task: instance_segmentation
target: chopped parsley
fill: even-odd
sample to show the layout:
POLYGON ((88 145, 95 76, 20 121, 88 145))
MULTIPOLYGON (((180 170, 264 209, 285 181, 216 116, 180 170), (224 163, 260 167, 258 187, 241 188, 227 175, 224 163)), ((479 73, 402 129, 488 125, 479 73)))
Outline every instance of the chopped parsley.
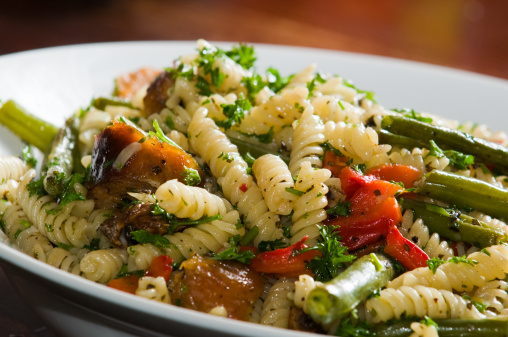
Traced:
POLYGON ((226 118, 223 120, 215 120, 216 125, 222 127, 226 130, 231 128, 234 125, 240 125, 242 121, 245 117, 245 112, 252 108, 251 104, 248 99, 242 97, 236 100, 234 104, 221 104, 221 106, 223 113, 226 118))
POLYGON ((285 191, 300 197, 304 194, 304 192, 290 187, 286 187, 285 190, 285 191))
POLYGON ((170 244, 169 240, 165 237, 161 235, 156 234, 152 234, 145 230, 139 230, 135 231, 131 231, 130 234, 135 241, 142 244, 151 244, 157 247, 162 248, 169 248, 170 244))
POLYGON ((76 192, 75 187, 74 189, 75 184, 83 184, 85 181, 85 176, 79 173, 75 173, 70 176, 70 178, 64 181, 64 188, 62 193, 59 197, 59 206, 52 210, 46 210, 46 213, 51 214, 56 214, 62 210, 64 206, 74 201, 81 200, 86 200, 85 196, 80 192, 76 192))
POLYGON ((186 185, 191 186, 195 186, 201 183, 201 178, 198 171, 192 168, 187 168, 189 167, 184 166, 184 170, 182 173, 183 179, 186 185))
POLYGON ((141 277, 146 273, 142 270, 128 271, 128 266, 127 264, 123 264, 119 272, 115 278, 117 278, 116 279, 133 275, 135 275, 139 277, 141 277))
POLYGON ((324 282, 331 280, 338 275, 340 269, 344 267, 346 263, 352 262, 356 257, 353 255, 347 255, 347 248, 340 241, 340 237, 337 231, 338 226, 329 226, 323 225, 319 230, 321 235, 316 246, 302 249, 302 252, 313 250, 321 251, 321 256, 317 256, 308 263, 307 267, 313 271, 316 280, 324 282))
POLYGON ((149 132, 149 136, 155 136, 160 142, 164 143, 168 143, 175 147, 180 148, 176 143, 166 136, 160 127, 157 120, 155 118, 153 121, 153 126, 155 130, 155 132, 151 131, 149 132))
POLYGON ((468 303, 468 308, 470 308, 474 306, 480 313, 483 313, 488 307, 488 305, 482 302, 473 300, 472 299, 469 295, 463 295, 462 297, 466 300, 470 301, 469 305, 468 303))
POLYGON ((455 264, 462 263, 468 264, 472 266, 473 266, 479 263, 477 261, 472 259, 468 259, 464 256, 460 257, 458 256, 454 256, 447 261, 455 264))
POLYGON ((343 216, 348 217, 351 213, 351 202, 349 201, 338 201, 338 203, 333 207, 326 209, 326 213, 329 215, 343 216))
POLYGON ((434 275, 436 272, 438 267, 446 262, 442 259, 438 257, 434 257, 427 260, 427 264, 429 268, 432 272, 434 275))
POLYGON ((434 156, 437 158, 441 158, 445 156, 449 159, 450 163, 451 164, 458 169, 462 170, 467 169, 470 165, 474 164, 475 160, 474 156, 464 154, 460 152, 453 150, 443 150, 432 140, 429 141, 430 145, 429 152, 427 156, 434 156))
POLYGON ((245 44, 241 43, 238 45, 233 46, 231 50, 225 52, 226 55, 245 69, 251 69, 254 65, 257 58, 253 46, 249 46, 245 44))
POLYGON ((427 316, 425 316, 423 320, 420 321, 420 323, 430 327, 430 326, 434 326, 434 327, 438 328, 438 324, 429 317, 427 316))
POLYGON ((319 83, 321 84, 326 82, 326 80, 323 76, 322 74, 318 73, 317 72, 313 79, 309 82, 307 84, 307 88, 309 92, 308 96, 309 98, 313 96, 313 93, 316 88, 318 82, 319 83))
POLYGON ((344 86, 351 88, 355 90, 365 98, 368 99, 374 103, 377 103, 377 100, 375 96, 374 92, 370 91, 362 90, 358 88, 354 85, 352 81, 348 80, 344 80, 343 83, 344 86))
POLYGON ((275 250, 281 248, 285 248, 287 247, 287 243, 286 243, 281 239, 275 239, 277 240, 269 241, 261 241, 258 245, 258 250, 259 252, 263 252, 275 250))
POLYGON ((33 155, 31 151, 31 147, 30 145, 26 145, 22 150, 22 160, 29 166, 33 168, 37 165, 37 161, 33 155))
POLYGON ((241 250, 238 244, 238 238, 230 237, 228 240, 230 247, 221 251, 217 253, 213 257, 213 259, 218 260, 235 260, 245 264, 250 264, 251 260, 256 256, 253 251, 249 249, 241 250))

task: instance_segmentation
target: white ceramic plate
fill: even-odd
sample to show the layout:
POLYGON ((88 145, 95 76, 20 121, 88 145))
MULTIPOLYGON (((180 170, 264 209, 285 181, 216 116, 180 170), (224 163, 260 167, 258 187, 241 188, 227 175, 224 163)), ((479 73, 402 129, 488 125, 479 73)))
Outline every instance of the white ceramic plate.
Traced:
MULTIPOLYGON (((5 245, 0 243, 0 260, 14 284, 54 331, 65 336, 186 336, 190 335, 299 336, 297 332, 270 328, 216 317, 150 301, 113 290, 43 264, 5 245)), ((285 76, 316 62, 320 72, 337 74, 350 79, 360 88, 375 91, 380 102, 387 108, 413 107, 416 111, 427 111, 463 121, 473 121, 489 124, 496 130, 507 130, 507 114, 508 81, 451 69, 400 60, 324 50, 266 45, 259 45, 255 47, 259 57, 258 70, 271 66, 277 67, 285 76)), ((28 110, 53 123, 62 125, 65 117, 77 109, 88 105, 92 97, 109 94, 113 88, 113 77, 144 66, 167 67, 177 56, 192 53, 196 47, 195 42, 130 42, 67 46, 19 53, 0 57, 0 100, 14 99, 28 110)), ((0 126, 0 154, 20 154, 21 142, 0 126)), ((217 43, 224 47, 230 43, 217 43)))

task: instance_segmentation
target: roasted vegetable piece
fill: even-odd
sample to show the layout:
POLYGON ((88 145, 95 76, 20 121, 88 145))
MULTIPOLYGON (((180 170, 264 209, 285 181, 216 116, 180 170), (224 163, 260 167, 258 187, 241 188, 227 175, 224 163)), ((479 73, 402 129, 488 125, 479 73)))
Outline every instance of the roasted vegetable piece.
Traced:
POLYGON ((346 199, 350 204, 350 214, 346 216, 329 217, 325 222, 326 225, 330 225, 339 226, 339 233, 342 238, 341 242, 351 251, 366 245, 371 244, 386 236, 390 228, 399 223, 402 217, 399 207, 394 195, 402 191, 401 186, 382 180, 378 180, 372 176, 364 176, 352 169, 346 166, 339 174, 343 190, 348 197, 346 199))
POLYGON ((306 248, 305 241, 309 238, 306 235, 302 240, 289 247, 283 248, 257 254, 251 262, 251 268, 259 272, 266 273, 272 273, 292 277, 290 276, 296 277, 299 275, 312 272, 306 268, 307 263, 315 257, 319 253, 316 251, 310 251, 299 253, 302 249, 306 248))
POLYGON ((376 290, 386 285, 395 275, 394 268, 391 261, 382 254, 372 253, 358 259, 342 273, 322 286, 314 289, 309 293, 306 303, 310 316, 318 323, 325 325, 335 322, 349 314, 359 303, 365 299, 376 290))
MULTIPOLYGON (((438 334, 441 337, 504 337, 508 335, 508 321, 505 317, 504 319, 435 319, 434 321, 437 325, 438 334)), ((414 320, 405 319, 390 323, 376 324, 372 330, 372 336, 379 337, 409 337, 414 331, 409 327, 414 320)))
POLYGON ((383 165, 371 168, 365 171, 365 175, 372 175, 379 179, 387 181, 399 182, 403 184, 405 188, 413 187, 414 182, 420 178, 421 174, 420 170, 414 167, 406 165, 392 164, 383 164, 383 165))
POLYGON ((228 318, 248 321, 256 302, 264 291, 265 278, 244 264, 234 261, 220 261, 195 255, 181 264, 182 271, 175 272, 172 294, 172 303, 187 308, 203 312, 207 312, 218 306, 222 306, 226 309, 228 318))
POLYGON ((418 246, 413 242, 404 237, 394 225, 389 231, 386 237, 386 245, 384 249, 385 253, 391 256, 402 264, 406 269, 411 270, 421 267, 426 267, 429 256, 418 246))
POLYGON ((417 188, 416 192, 420 195, 429 197, 461 207, 466 206, 485 213, 494 217, 508 220, 508 191, 504 189, 496 187, 483 181, 446 172, 434 170, 426 175, 421 185, 417 188))
POLYGON ((7 100, 0 108, 0 123, 4 125, 23 140, 29 144, 34 146, 44 153, 46 153, 50 148, 54 138, 58 131, 57 127, 36 117, 28 112, 13 100, 7 100))
POLYGON ((154 113, 159 113, 162 109, 166 107, 166 102, 169 97, 169 93, 168 92, 171 88, 174 85, 175 81, 170 73, 166 71, 164 71, 156 77, 147 89, 147 93, 143 100, 144 106, 144 113, 148 116, 154 113))
POLYGON ((160 70, 149 68, 143 68, 131 73, 127 73, 120 76, 115 80, 116 87, 115 88, 114 95, 119 97, 128 99, 133 97, 139 90, 148 85, 160 74, 160 70))
POLYGON ((493 164, 496 170, 502 173, 508 173, 508 149, 500 145, 473 136, 460 131, 433 125, 410 118, 400 116, 388 115, 383 118, 381 125, 382 128, 394 134, 411 138, 428 143, 432 139, 441 149, 450 149, 472 155, 480 161, 486 163, 493 164))
POLYGON ((41 175, 44 179, 44 188, 51 196, 58 196, 64 191, 64 182, 71 176, 72 172, 83 173, 84 169, 80 161, 80 155, 77 141, 78 125, 78 121, 77 117, 71 117, 66 122, 65 126, 59 130, 54 139, 51 147, 44 159, 41 175))
POLYGON ((460 211, 449 211, 436 205, 416 200, 401 198, 399 201, 404 209, 409 209, 413 211, 415 219, 421 218, 431 233, 437 233, 442 237, 457 242, 462 241, 482 248, 506 242, 508 238, 502 231, 491 227, 482 221, 461 213, 460 211))
POLYGON ((126 123, 120 122, 113 122, 113 124, 107 127, 97 136, 92 153, 92 160, 89 181, 87 185, 89 189, 88 196, 96 201, 96 207, 110 209, 121 204, 122 199, 131 200, 127 192, 153 193, 159 185, 168 180, 175 179, 184 182, 184 173, 187 168, 196 169, 203 178, 202 173, 193 157, 181 149, 169 143, 163 142, 154 136, 148 136, 136 128, 126 123))

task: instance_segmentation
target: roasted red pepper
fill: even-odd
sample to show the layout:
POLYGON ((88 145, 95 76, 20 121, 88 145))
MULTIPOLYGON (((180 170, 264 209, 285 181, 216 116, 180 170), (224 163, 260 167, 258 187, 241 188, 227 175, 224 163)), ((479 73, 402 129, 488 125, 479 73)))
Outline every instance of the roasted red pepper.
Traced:
POLYGON ((413 187, 415 181, 419 179, 421 174, 420 170, 412 166, 395 164, 385 164, 370 169, 365 172, 366 175, 372 175, 379 179, 387 181, 392 181, 399 182, 403 183, 405 188, 413 187))
MULTIPOLYGON (((172 272, 172 265, 173 261, 168 255, 162 255, 157 257, 153 258, 149 268, 144 275, 154 277, 163 277, 167 283, 168 282, 172 272)), ((139 276, 133 274, 126 276, 111 280, 108 284, 109 287, 126 292, 133 294, 135 293, 138 287, 139 281, 139 276)))
POLYGON ((427 265, 428 255, 423 250, 410 240, 404 237, 394 225, 390 229, 386 238, 386 245, 384 251, 387 254, 391 256, 401 263, 404 267, 410 270, 421 267, 426 267, 427 265))
POLYGON ((299 252, 308 246, 304 243, 308 239, 308 235, 300 241, 287 248, 282 248, 257 254, 251 262, 251 268, 257 272, 278 274, 290 277, 293 276, 297 276, 301 274, 307 274, 312 273, 307 269, 306 264, 320 253, 314 250, 301 253, 299 252))
POLYGON ((346 163, 349 158, 344 156, 338 156, 332 151, 326 151, 324 155, 323 166, 323 168, 325 168, 331 171, 333 176, 338 177, 342 169, 346 167, 346 163))
POLYGON ((149 269, 145 274, 146 276, 157 277, 163 277, 167 283, 169 281, 172 271, 172 265, 173 261, 168 255, 162 255, 157 257, 153 258, 149 269))
POLYGON ((108 288, 109 287, 129 293, 134 294, 138 288, 139 278, 137 275, 128 275, 130 276, 126 276, 119 278, 111 280, 108 284, 108 288))
POLYGON ((346 200, 350 202, 350 208, 351 212, 349 216, 340 216, 328 219, 325 224, 339 226, 340 235, 342 238, 342 243, 351 251, 373 243, 383 238, 388 234, 389 228, 397 224, 401 221, 402 217, 399 206, 394 196, 403 190, 399 185, 376 179, 374 176, 364 176, 360 173, 348 167, 341 170, 339 177, 341 180, 342 188, 346 195, 346 200))

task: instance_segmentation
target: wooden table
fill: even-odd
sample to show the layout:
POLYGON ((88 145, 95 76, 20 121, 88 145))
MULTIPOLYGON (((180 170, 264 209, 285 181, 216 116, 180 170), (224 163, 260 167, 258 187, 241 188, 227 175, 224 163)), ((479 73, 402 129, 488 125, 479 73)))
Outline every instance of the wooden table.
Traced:
MULTIPOLYGON (((457 68, 508 79, 508 2, 504 0, 437 0, 415 1, 400 0, 382 1, 297 0, 287 1, 265 0, 250 1, 218 0, 214 1, 198 0, 177 1, 169 0, 45 0, 16 0, 2 3, 0 7, 0 55, 25 50, 69 44, 114 41, 141 40, 192 40, 203 38, 212 41, 236 41, 306 46, 387 56, 430 63, 457 68)), ((26 336, 51 336, 12 291, 4 275, 0 270, 0 334, 5 335, 9 333, 26 336)))

